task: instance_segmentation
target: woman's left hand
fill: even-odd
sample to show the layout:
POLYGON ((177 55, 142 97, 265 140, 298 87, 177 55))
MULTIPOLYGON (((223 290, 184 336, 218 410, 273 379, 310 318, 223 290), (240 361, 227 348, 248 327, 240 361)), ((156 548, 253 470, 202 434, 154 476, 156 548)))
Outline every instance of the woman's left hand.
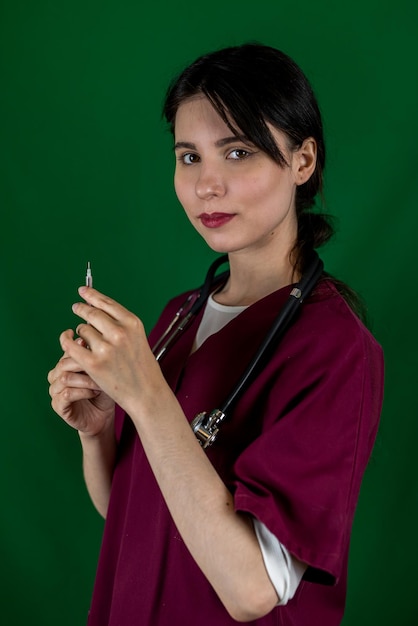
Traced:
POLYGON ((137 407, 139 398, 145 400, 157 394, 161 386, 167 386, 155 358, 150 349, 143 324, 139 318, 115 301, 94 289, 80 286, 79 293, 84 299, 85 303, 80 302, 73 305, 73 311, 87 323, 79 324, 76 330, 77 335, 82 338, 87 345, 88 349, 76 343, 71 330, 64 331, 60 338, 62 349, 80 365, 80 370, 84 371, 115 401, 129 413, 130 407, 137 407))

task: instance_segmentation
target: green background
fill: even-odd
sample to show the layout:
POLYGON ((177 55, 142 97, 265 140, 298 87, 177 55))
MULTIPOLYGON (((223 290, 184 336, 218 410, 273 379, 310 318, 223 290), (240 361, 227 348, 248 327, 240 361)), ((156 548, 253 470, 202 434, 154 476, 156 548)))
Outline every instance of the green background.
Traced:
POLYGON ((122 0, 0 0, 0 173, 1 363, 2 409, 1 415, 0 620, 4 625, 75 626, 85 624, 103 524, 90 504, 83 485, 77 436, 50 409, 46 375, 60 355, 58 333, 76 323, 70 307, 83 280, 87 259, 92 263, 96 286, 139 314, 149 329, 168 297, 200 282, 212 255, 191 229, 173 193, 171 140, 159 113, 169 78, 201 52, 254 39, 281 48, 296 59, 310 78, 323 110, 328 149, 326 184, 327 210, 337 216, 339 233, 323 254, 328 270, 350 283, 367 300, 373 333, 384 347, 386 358, 386 397, 378 441, 364 481, 353 533, 346 626, 418 623, 415 565, 417 557, 418 497, 416 458, 418 426, 417 400, 416 273, 418 92, 417 84, 418 8, 412 1, 352 0, 348 3, 302 0, 296 3, 274 1, 146 2, 122 0))

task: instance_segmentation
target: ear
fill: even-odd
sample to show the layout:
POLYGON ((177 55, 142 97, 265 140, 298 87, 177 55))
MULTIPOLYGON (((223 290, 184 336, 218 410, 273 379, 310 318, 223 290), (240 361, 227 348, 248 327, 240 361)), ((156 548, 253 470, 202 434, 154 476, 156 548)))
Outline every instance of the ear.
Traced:
POLYGON ((301 185, 307 182, 315 170, 317 159, 317 145, 315 139, 311 137, 305 139, 300 148, 294 152, 292 162, 296 185, 301 185))

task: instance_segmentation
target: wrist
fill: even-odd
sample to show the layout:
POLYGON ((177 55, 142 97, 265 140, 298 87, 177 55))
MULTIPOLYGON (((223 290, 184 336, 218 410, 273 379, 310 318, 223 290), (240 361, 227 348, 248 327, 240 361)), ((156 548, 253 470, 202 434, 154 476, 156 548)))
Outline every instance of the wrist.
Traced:
POLYGON ((114 413, 112 412, 104 425, 96 431, 87 431, 79 430, 77 431, 80 439, 82 443, 96 442, 109 439, 114 437, 114 418, 113 420, 114 413))

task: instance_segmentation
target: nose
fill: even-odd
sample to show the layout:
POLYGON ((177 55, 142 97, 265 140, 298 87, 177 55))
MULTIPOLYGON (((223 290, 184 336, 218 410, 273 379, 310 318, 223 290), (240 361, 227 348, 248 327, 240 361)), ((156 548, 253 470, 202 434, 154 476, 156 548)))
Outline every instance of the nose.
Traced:
POLYGON ((195 187, 196 195, 201 199, 208 199, 212 197, 222 197, 225 193, 226 188, 225 186, 225 182, 219 170, 212 166, 207 165, 203 166, 200 169, 198 178, 195 187))

